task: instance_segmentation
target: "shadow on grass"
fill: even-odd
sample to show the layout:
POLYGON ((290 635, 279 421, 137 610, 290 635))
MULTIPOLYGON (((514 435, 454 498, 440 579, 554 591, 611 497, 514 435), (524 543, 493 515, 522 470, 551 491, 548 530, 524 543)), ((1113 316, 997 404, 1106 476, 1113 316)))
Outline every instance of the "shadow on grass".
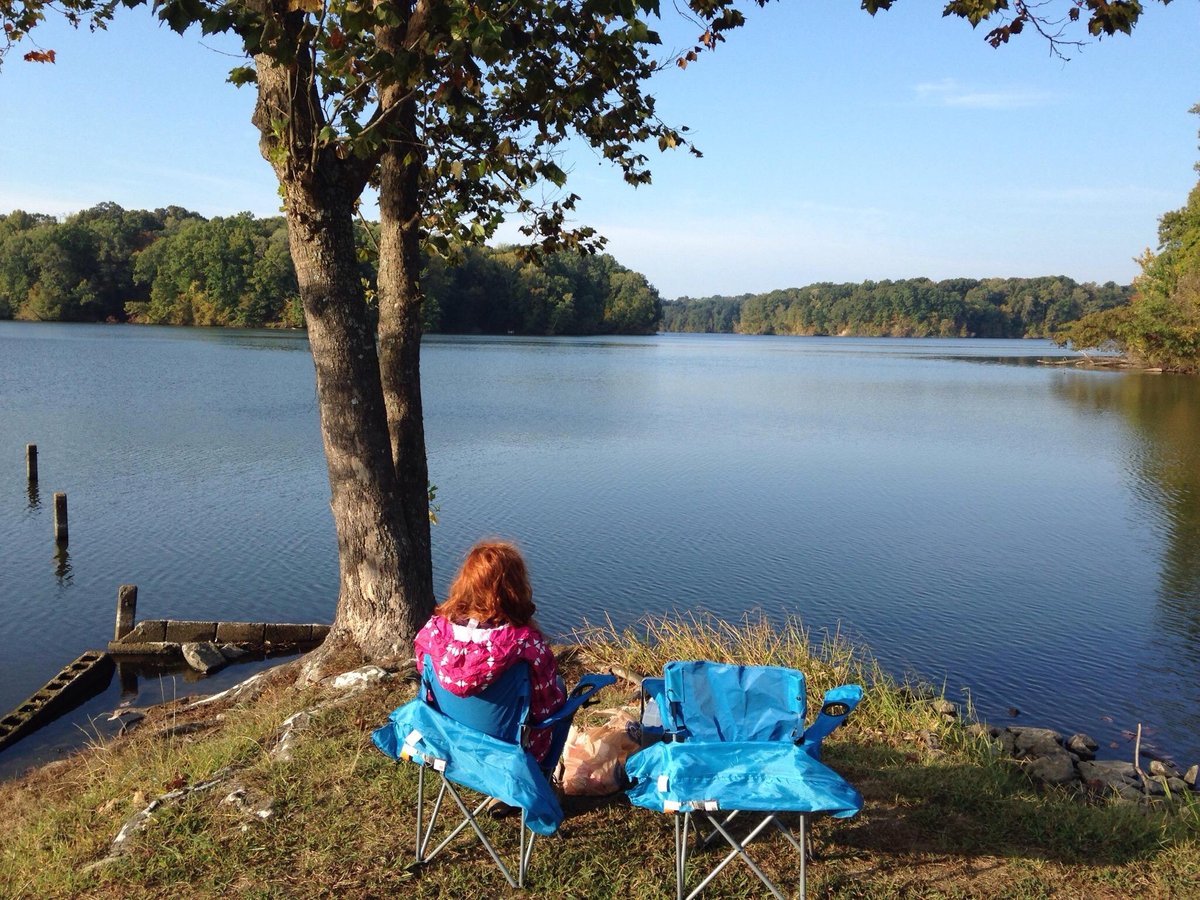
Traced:
POLYGON ((877 854, 933 853, 969 857, 1010 857, 1092 867, 1118 866, 1150 858, 1163 849, 1163 825, 1161 815, 1133 806, 1089 805, 1069 795, 1066 789, 1038 789, 1021 772, 996 765, 916 763, 903 751, 887 747, 841 744, 831 764, 864 794, 864 812, 829 835, 837 844, 877 854))

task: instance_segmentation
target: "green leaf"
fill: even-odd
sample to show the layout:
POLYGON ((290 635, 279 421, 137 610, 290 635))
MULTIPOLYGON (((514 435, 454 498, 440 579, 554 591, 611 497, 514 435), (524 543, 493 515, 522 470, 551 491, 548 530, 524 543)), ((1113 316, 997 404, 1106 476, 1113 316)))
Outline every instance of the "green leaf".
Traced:
POLYGON ((1008 0, 950 0, 943 9, 943 17, 952 15, 967 19, 973 27, 977 25, 995 13, 1009 8, 1008 0))
POLYGON ((228 78, 228 82, 237 86, 240 86, 257 82, 257 73, 254 67, 250 66, 234 67, 230 72, 228 78))

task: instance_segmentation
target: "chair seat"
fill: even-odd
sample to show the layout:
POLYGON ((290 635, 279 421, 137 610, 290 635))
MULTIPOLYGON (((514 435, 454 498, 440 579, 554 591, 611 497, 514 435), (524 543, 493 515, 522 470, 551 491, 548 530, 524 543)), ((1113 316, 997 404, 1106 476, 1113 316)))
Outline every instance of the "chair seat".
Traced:
POLYGON ((533 757, 519 745, 496 738, 457 722, 418 699, 393 710, 387 723, 372 734, 375 745, 384 753, 396 760, 406 755, 419 764, 433 766, 454 782, 526 810, 526 826, 535 833, 549 835, 556 831, 563 818, 563 813, 552 788, 533 757))
POLYGON ((633 804, 661 812, 687 811, 705 809, 737 810, 784 812, 821 812, 840 817, 852 816, 862 808, 863 800, 859 792, 839 775, 798 746, 787 742, 707 742, 657 743, 630 756, 625 771, 636 784, 626 792, 633 804))

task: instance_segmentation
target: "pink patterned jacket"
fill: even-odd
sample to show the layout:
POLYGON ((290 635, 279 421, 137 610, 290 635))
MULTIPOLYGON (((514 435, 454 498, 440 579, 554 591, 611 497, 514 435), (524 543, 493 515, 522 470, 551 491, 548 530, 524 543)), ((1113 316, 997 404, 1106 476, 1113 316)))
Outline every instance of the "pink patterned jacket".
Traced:
MULTIPOLYGON (((418 667, 422 666, 424 657, 429 655, 436 676, 443 687, 459 696, 471 696, 483 690, 515 663, 525 660, 531 668, 531 717, 534 725, 558 711, 565 702, 566 693, 558 674, 556 661, 548 641, 535 627, 507 625, 491 628, 473 624, 459 625, 435 614, 418 633, 415 639, 415 653, 418 667)), ((551 733, 549 729, 532 731, 530 750, 539 761, 543 760, 549 748, 551 733)))

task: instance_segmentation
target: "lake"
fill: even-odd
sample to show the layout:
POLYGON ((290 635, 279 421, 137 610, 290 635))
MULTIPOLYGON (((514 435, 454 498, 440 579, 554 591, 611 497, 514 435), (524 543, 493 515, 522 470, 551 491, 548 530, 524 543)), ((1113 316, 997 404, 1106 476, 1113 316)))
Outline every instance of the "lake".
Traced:
MULTIPOLYGON (((435 585, 442 595, 463 552, 480 536, 516 538, 528 555, 542 625, 561 638, 586 621, 628 625, 649 612, 699 611, 737 620, 742 614, 797 615, 817 634, 834 630, 868 645, 889 670, 931 680, 996 724, 1037 724, 1093 734, 1107 756, 1132 756, 1126 733, 1142 722, 1149 742, 1189 765, 1200 757, 1200 379, 1044 366, 1037 360, 1064 354, 1046 342, 662 335, 640 338, 429 337, 423 348, 423 377, 430 470, 442 522, 433 529, 435 585)), ((102 646, 111 635, 118 584, 139 585, 139 618, 331 621, 337 588, 336 549, 307 342, 297 333, 0 322, 0 708, 12 708, 82 650, 102 646), (55 556, 50 495, 57 490, 70 497, 69 553, 55 556), (39 445, 40 481, 36 495, 25 482, 25 444, 39 445)), ((114 707, 123 694, 116 683, 84 708, 0 755, 0 775, 106 729, 89 719, 114 707)), ((211 688, 166 675, 142 684, 139 701, 211 688)), ((250 670, 235 666, 215 681, 230 683, 250 670)))

